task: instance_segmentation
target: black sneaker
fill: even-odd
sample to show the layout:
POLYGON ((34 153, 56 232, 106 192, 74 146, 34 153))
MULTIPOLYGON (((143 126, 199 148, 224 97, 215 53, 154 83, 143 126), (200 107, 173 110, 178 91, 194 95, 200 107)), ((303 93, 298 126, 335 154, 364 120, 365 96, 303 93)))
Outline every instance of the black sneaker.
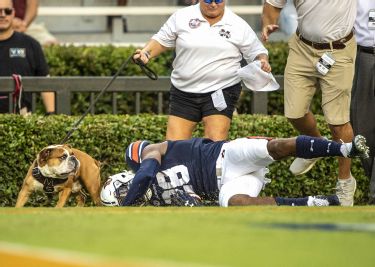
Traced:
POLYGON ((339 206, 340 204, 339 198, 335 195, 323 196, 324 195, 320 195, 316 196, 309 196, 308 201, 308 206, 339 206))
POLYGON ((356 135, 353 140, 352 143, 352 147, 348 154, 348 157, 351 158, 359 157, 360 158, 369 158, 369 147, 367 146, 365 137, 361 135, 356 135))

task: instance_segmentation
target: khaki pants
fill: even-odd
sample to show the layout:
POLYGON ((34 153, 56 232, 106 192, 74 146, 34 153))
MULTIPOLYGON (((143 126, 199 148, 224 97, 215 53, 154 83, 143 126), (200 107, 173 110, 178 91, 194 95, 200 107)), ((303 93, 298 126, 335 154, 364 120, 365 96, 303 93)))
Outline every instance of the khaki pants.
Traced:
POLYGON ((346 48, 339 50, 317 50, 304 43, 294 34, 289 41, 289 54, 285 71, 284 88, 284 99, 285 117, 293 119, 302 118, 309 110, 310 104, 315 93, 316 89, 320 88, 322 93, 322 109, 327 123, 334 125, 341 125, 350 121, 349 116, 351 92, 354 72, 354 63, 356 55, 356 42, 353 36, 346 44, 346 48), (325 52, 330 52, 336 61, 329 71, 325 76, 320 74, 317 70, 315 66, 319 59, 325 52))

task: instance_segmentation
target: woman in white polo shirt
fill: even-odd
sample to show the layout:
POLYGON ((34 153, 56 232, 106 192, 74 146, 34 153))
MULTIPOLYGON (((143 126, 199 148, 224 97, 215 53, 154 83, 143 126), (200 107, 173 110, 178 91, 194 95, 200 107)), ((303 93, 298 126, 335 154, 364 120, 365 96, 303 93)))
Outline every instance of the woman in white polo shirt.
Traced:
POLYGON ((168 120, 166 139, 171 140, 189 139, 198 122, 203 121, 205 137, 215 140, 222 140, 227 139, 233 112, 241 91, 240 79, 237 74, 242 56, 248 62, 260 60, 262 69, 267 72, 271 71, 268 59, 268 53, 248 24, 242 19, 225 6, 225 0, 199 0, 198 4, 183 8, 175 12, 161 28, 142 49, 137 49, 133 59, 140 59, 146 64, 152 58, 169 49, 175 49, 176 56, 173 62, 173 70, 171 75, 170 112, 168 120))

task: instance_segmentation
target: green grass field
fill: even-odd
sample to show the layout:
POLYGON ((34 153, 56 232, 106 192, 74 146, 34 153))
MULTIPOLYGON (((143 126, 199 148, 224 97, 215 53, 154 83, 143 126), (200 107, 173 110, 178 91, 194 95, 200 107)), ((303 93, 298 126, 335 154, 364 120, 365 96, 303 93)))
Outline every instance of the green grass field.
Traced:
POLYGON ((132 208, 66 208, 62 209, 46 208, 0 208, 0 252, 1 244, 22 245, 32 249, 54 249, 106 260, 122 262, 127 266, 126 262, 146 263, 150 266, 330 266, 375 266, 375 207, 364 206, 351 208, 335 207, 318 208, 298 207, 249 207, 227 208, 210 207, 200 208, 156 208, 152 207, 132 208))

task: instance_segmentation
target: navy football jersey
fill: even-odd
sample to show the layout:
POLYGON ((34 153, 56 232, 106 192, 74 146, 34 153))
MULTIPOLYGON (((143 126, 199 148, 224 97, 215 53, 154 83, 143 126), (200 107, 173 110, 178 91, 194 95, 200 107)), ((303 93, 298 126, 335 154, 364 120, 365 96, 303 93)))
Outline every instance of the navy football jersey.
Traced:
POLYGON ((216 162, 225 141, 217 141, 215 142, 209 139, 201 138, 195 138, 188 140, 168 141, 168 147, 166 153, 162 159, 159 171, 165 175, 157 177, 159 185, 171 183, 173 187, 180 186, 187 188, 187 186, 191 185, 195 193, 203 198, 216 196, 218 192, 216 169, 216 162))

